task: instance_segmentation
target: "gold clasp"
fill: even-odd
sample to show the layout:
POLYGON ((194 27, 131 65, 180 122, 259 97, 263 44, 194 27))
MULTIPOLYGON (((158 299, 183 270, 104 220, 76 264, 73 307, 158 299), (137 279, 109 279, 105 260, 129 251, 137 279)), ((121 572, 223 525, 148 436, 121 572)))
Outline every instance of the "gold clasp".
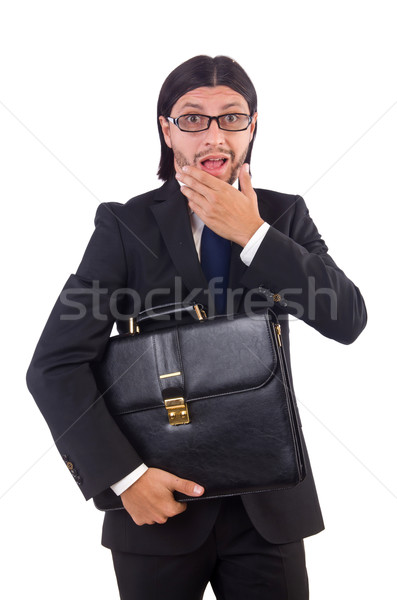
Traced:
POLYGON ((189 417, 188 408, 183 397, 178 397, 174 398, 165 399, 164 401, 167 411, 170 425, 188 424, 190 421, 189 417))
POLYGON ((130 319, 129 317, 129 333, 132 335, 138 334, 140 333, 140 329, 135 318, 131 317, 130 319))
POLYGON ((197 304, 195 304, 194 307, 193 307, 196 313, 198 320, 201 321, 205 320, 207 317, 205 310, 202 308, 197 304))
POLYGON ((179 371, 175 372, 173 372, 160 375, 159 376, 160 379, 163 379, 171 377, 181 376, 181 372, 179 371))

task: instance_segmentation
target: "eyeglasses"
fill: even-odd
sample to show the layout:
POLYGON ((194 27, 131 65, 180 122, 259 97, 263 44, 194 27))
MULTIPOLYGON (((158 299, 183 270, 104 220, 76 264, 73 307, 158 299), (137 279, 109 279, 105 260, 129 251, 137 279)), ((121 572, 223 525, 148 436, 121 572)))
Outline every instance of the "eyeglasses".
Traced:
POLYGON ((182 132, 199 132, 207 130, 210 127, 212 120, 216 120, 219 129, 229 131, 242 131, 246 130, 252 121, 252 116, 241 113, 231 113, 218 116, 212 116, 197 114, 186 114, 182 115, 177 118, 167 117, 169 121, 176 125, 182 132))

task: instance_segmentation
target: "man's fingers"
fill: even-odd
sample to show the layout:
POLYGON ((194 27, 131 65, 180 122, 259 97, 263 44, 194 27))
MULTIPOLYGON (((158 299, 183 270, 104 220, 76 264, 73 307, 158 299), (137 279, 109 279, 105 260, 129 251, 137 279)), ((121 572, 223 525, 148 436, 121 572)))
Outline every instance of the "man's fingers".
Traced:
POLYGON ((192 481, 187 480, 178 478, 175 478, 173 488, 173 490, 178 491, 186 495, 191 496, 196 496, 194 497, 200 496, 205 492, 204 488, 198 484, 192 481))
POLYGON ((179 175, 177 174, 176 176, 179 181, 185 185, 181 185, 181 191, 187 188, 193 190, 199 194, 205 197, 211 193, 212 188, 195 178, 190 176, 186 174, 179 175))
POLYGON ((185 185, 186 186, 181 187, 181 193, 183 193, 188 200, 193 202, 197 205, 201 207, 202 207, 202 204, 207 202, 207 199, 200 193, 196 190, 185 185))
POLYGON ((184 166, 182 169, 182 177, 176 177, 188 185, 190 184, 195 187, 202 185, 201 189, 209 188, 213 190, 217 190, 221 187, 224 182, 210 174, 197 167, 191 166, 184 166))
POLYGON ((210 174, 196 167, 190 166, 182 167, 182 173, 177 172, 176 177, 180 182, 191 188, 206 197, 212 193, 210 192, 219 192, 227 186, 230 185, 225 182, 210 174))

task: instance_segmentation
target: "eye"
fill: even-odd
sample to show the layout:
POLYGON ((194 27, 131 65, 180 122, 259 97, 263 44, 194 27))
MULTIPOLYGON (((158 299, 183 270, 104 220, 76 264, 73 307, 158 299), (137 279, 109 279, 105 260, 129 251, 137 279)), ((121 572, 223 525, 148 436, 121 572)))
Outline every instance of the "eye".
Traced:
POLYGON ((208 117, 198 114, 187 114, 179 117, 178 121, 178 125, 181 130, 191 132, 204 130, 207 127, 208 117))
POLYGON ((228 114, 223 116, 226 123, 235 123, 239 120, 239 116, 236 114, 228 114))
POLYGON ((190 115, 186 115, 185 118, 186 122, 191 124, 194 125, 201 123, 202 119, 202 115, 192 114, 190 115))
POLYGON ((220 127, 225 130, 230 131, 241 131, 246 130, 250 122, 250 117, 242 113, 229 113, 219 117, 220 127))

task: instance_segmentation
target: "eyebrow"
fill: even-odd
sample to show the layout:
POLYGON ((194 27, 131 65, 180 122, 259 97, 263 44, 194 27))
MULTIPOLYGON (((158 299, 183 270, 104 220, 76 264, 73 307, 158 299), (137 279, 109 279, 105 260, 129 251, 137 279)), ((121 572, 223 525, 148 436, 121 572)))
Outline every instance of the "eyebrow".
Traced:
MULTIPOLYGON (((190 102, 187 102, 182 105, 181 110, 185 110, 187 108, 191 108, 199 110, 203 110, 202 104, 198 104, 190 102)), ((244 108, 240 103, 236 102, 232 102, 222 106, 221 111, 226 110, 230 108, 234 107, 242 109, 244 108)))

